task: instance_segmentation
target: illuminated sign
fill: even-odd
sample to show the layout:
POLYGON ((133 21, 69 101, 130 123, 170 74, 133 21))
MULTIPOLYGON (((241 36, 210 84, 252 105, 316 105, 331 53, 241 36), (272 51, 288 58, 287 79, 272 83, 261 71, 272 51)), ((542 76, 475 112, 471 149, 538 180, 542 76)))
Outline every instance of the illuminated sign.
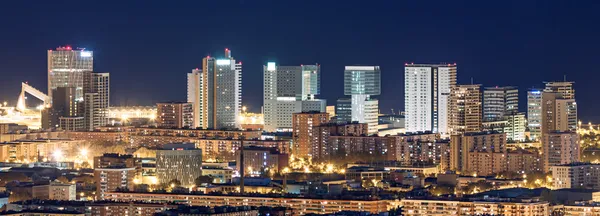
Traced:
POLYGON ((268 62, 267 65, 267 70, 270 71, 274 71, 276 67, 276 66, 275 62, 268 62))
POLYGON ((229 65, 231 64, 231 60, 227 59, 218 59, 217 61, 216 59, 216 64, 219 65, 229 65))
POLYGON ((83 57, 92 57, 92 52, 90 51, 81 51, 80 56, 83 57))

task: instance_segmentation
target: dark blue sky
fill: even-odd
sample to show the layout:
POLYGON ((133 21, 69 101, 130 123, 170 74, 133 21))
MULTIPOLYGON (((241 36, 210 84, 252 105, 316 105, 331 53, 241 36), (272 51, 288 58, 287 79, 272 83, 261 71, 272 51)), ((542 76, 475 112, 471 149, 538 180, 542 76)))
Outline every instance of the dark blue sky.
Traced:
POLYGON ((381 112, 403 109, 403 62, 424 63, 457 62, 459 83, 469 83, 471 78, 485 86, 508 85, 518 86, 521 91, 520 110, 526 110, 525 89, 534 86, 541 87, 543 81, 562 80, 565 73, 569 80, 575 81, 580 117, 585 121, 600 121, 600 115, 596 110, 600 103, 597 99, 599 75, 598 71, 600 43, 600 1, 406 1, 400 0, 374 1, 254 1, 248 0, 226 1, 3 1, 0 6, 0 100, 15 101, 20 89, 20 82, 26 80, 39 89, 46 90, 46 50, 67 44, 95 51, 95 70, 111 73, 111 105, 147 105, 166 100, 186 100, 186 74, 193 68, 200 67, 202 58, 207 55, 221 55, 225 46, 233 51, 233 56, 243 63, 243 102, 257 112, 262 104, 262 65, 272 60, 284 65, 293 65, 317 63, 322 65, 322 96, 331 104, 343 94, 343 65, 380 65, 382 69, 383 93, 380 97, 381 112))

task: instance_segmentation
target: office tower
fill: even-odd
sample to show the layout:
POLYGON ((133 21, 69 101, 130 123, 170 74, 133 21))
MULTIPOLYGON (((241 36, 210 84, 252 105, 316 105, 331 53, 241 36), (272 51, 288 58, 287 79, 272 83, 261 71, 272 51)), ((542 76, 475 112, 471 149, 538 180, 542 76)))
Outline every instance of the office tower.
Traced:
POLYGON ((518 111, 518 88, 510 86, 504 87, 488 87, 484 88, 483 95, 483 121, 494 121, 503 119, 505 114, 514 111, 518 111))
POLYGON ((457 75, 457 68, 456 64, 405 64, 405 127, 407 132, 430 131, 443 134, 449 133, 449 127, 450 111, 449 103, 451 88, 456 85, 457 75))
POLYGON ((481 118, 482 117, 481 112, 481 96, 480 85, 457 85, 452 88, 450 98, 450 131, 452 134, 477 132, 481 131, 481 127, 482 123, 481 118))
POLYGON ((241 105, 242 95, 242 66, 241 62, 236 62, 229 49, 225 49, 225 56, 221 58, 217 58, 208 56, 203 59, 203 63, 202 70, 195 69, 188 76, 188 86, 187 90, 188 102, 192 103, 194 108, 194 121, 198 122, 191 126, 216 129, 229 128, 227 129, 240 128, 241 105))
POLYGON ((542 137, 542 154, 543 158, 544 172, 550 171, 551 167, 555 165, 574 163, 580 161, 580 154, 579 137, 576 132, 560 132, 556 131, 554 132, 545 133, 542 137))
POLYGON ((292 114, 295 113, 315 111, 320 112, 325 112, 326 101, 314 98, 320 93, 320 65, 282 66, 278 65, 274 62, 269 62, 263 67, 264 83, 263 93, 264 105, 264 113, 265 131, 292 131, 292 114))
POLYGON ((351 120, 352 122, 356 121, 360 123, 367 123, 369 126, 369 135, 375 134, 377 133, 378 117, 378 100, 371 97, 373 96, 380 95, 381 91, 381 72, 379 66, 346 66, 344 73, 344 94, 350 96, 351 106, 351 120))
POLYGON ((312 112, 294 113, 292 118, 293 138, 293 152, 296 156, 301 158, 308 157, 312 157, 313 150, 311 145, 313 136, 316 136, 314 129, 314 127, 327 123, 329 118, 327 113, 316 112, 312 112))
POLYGON ((553 131, 575 131, 577 128, 577 104, 576 104, 574 91, 572 87, 572 82, 550 82, 546 83, 546 87, 542 93, 542 122, 541 126, 542 136, 553 131))
POLYGON ((84 129, 91 131, 98 127, 106 126, 108 123, 108 112, 110 97, 110 78, 109 73, 85 72, 83 73, 84 79, 84 85, 83 89, 84 95, 84 114, 85 124, 84 129))
POLYGON ((156 119, 158 127, 165 128, 177 128, 192 127, 194 122, 193 113, 193 107, 192 103, 184 102, 164 102, 162 103, 157 103, 157 110, 156 119))
POLYGON ((529 129, 530 133, 530 140, 539 140, 541 137, 542 112, 542 91, 539 89, 529 89, 527 96, 528 101, 527 106, 527 125, 529 129))
POLYGON ((84 72, 93 71, 93 52, 78 48, 74 49, 68 45, 64 47, 59 47, 54 50, 48 50, 48 96, 52 98, 53 90, 59 87, 72 87, 76 88, 76 100, 83 100, 84 72))
POLYGON ((137 163, 133 156, 129 155, 107 154, 102 155, 104 156, 94 157, 94 180, 96 184, 96 195, 99 200, 105 199, 105 193, 115 191, 118 189, 125 189, 130 191, 134 191, 134 180, 138 174, 141 164, 137 163))
MULTIPOLYGON (((245 146, 244 149, 244 156, 243 161, 244 167, 240 167, 242 163, 237 163, 237 170, 245 169, 245 175, 260 175, 270 173, 268 172, 272 170, 278 173, 288 166, 289 162, 289 155, 280 153, 276 148, 261 147, 255 146, 245 146)), ((236 153, 236 161, 242 161, 239 149, 236 153)))
POLYGON ((336 107, 336 117, 335 119, 338 124, 344 124, 352 122, 352 102, 351 98, 341 98, 337 100, 336 107))
POLYGON ((527 123, 526 121, 525 114, 523 113, 518 112, 515 110, 512 111, 507 113, 505 113, 503 118, 507 123, 504 128, 504 133, 508 134, 507 135, 507 140, 512 141, 524 141, 526 137, 525 136, 525 132, 527 123))
POLYGON ((506 155, 507 151, 506 146, 506 134, 495 132, 479 132, 477 133, 466 133, 458 135, 452 135, 450 142, 450 169, 461 172, 462 174, 469 175, 474 174, 482 176, 488 176, 507 170, 506 155))
POLYGON ((564 164, 556 165, 551 167, 553 183, 553 188, 551 189, 557 190, 566 188, 569 189, 581 189, 600 190, 600 178, 597 177, 600 176, 600 164, 580 163, 571 163, 569 164, 564 164))
POLYGON ((191 143, 178 143, 174 144, 168 144, 164 145, 162 150, 157 150, 156 155, 156 169, 158 180, 161 184, 166 184, 172 180, 176 180, 180 181, 183 187, 190 187, 195 185, 195 179, 202 175, 202 150, 195 147, 195 144, 191 143))

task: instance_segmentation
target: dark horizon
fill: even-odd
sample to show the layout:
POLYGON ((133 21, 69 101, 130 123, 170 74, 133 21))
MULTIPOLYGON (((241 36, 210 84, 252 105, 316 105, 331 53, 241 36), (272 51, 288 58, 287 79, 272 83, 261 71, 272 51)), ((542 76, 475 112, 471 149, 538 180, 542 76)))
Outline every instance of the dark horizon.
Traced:
POLYGON ((387 1, 345 1, 343 5, 334 1, 317 1, 293 2, 240 0, 224 2, 175 2, 167 4, 161 1, 110 1, 101 3, 74 1, 49 2, 41 1, 35 4, 24 2, 5 2, 0 10, 3 32, 0 36, 0 101, 8 101, 14 105, 20 90, 20 83, 25 81, 45 92, 47 88, 47 50, 68 44, 94 51, 95 71, 111 73, 111 105, 152 105, 159 101, 186 100, 186 74, 194 68, 201 67, 203 56, 222 56, 225 48, 232 50, 232 56, 243 63, 242 101, 251 111, 258 112, 262 103, 262 65, 274 60, 281 65, 320 64, 322 74, 320 98, 327 99, 329 105, 334 105, 337 98, 343 97, 343 71, 345 65, 379 65, 382 72, 382 93, 379 97, 381 113, 404 110, 404 63, 457 63, 459 84, 470 84, 472 79, 483 87, 500 86, 517 86, 520 92, 519 111, 526 112, 526 90, 533 87, 542 88, 544 81, 562 81, 566 75, 567 80, 575 82, 579 118, 585 122, 600 122, 600 116, 594 108, 600 104, 595 98, 595 81, 600 80, 600 75, 593 70, 600 56, 600 29, 594 27, 600 19, 600 1, 561 1, 555 0, 539 2, 507 1, 501 3, 476 1, 470 2, 427 1, 411 2, 387 1))

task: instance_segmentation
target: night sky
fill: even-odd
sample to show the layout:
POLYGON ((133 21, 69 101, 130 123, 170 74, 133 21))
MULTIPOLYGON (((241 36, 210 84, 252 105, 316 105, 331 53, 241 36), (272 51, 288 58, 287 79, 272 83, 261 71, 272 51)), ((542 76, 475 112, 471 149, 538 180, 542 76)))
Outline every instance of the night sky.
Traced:
POLYGON ((224 47, 231 49, 233 57, 243 62, 243 103, 253 111, 259 111, 262 104, 262 65, 269 61, 277 61, 280 65, 321 64, 322 74, 321 98, 327 99, 329 105, 334 105, 336 99, 343 96, 343 70, 345 65, 380 65, 382 70, 382 93, 379 97, 381 112, 404 110, 404 62, 427 63, 458 63, 458 82, 468 84, 472 78, 484 86, 509 85, 518 86, 520 90, 520 110, 526 111, 526 89, 532 87, 543 87, 543 81, 561 81, 564 75, 575 84, 580 118, 586 121, 600 122, 598 93, 600 76, 600 1, 447 1, 407 1, 399 0, 377 1, 345 1, 331 0, 309 1, 254 1, 250 0, 226 1, 39 1, 1 1, 0 10, 0 99, 15 103, 23 80, 44 91, 47 89, 47 50, 64 44, 94 50, 95 71, 111 73, 111 105, 150 105, 159 101, 186 100, 186 73, 201 65, 204 55, 222 56, 224 47))

